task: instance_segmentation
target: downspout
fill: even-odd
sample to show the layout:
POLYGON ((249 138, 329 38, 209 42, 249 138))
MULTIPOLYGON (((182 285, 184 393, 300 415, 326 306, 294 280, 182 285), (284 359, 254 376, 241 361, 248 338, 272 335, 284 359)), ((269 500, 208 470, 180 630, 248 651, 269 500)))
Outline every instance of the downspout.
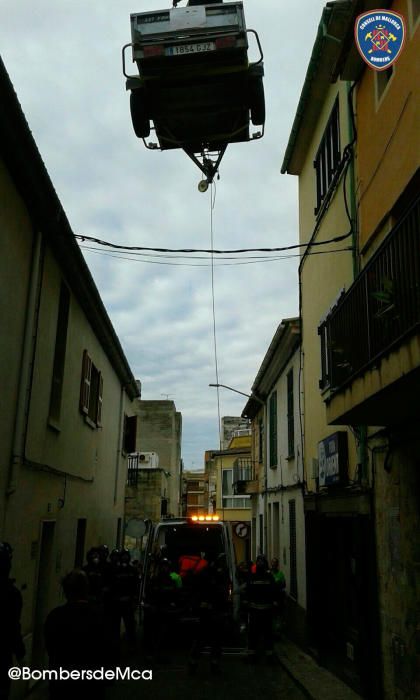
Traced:
POLYGON ((12 446, 12 451, 6 492, 6 496, 10 496, 16 491, 19 467, 25 462, 30 402, 34 369, 34 365, 38 328, 38 320, 41 296, 43 264, 44 260, 44 247, 42 234, 37 230, 34 235, 26 309, 25 323, 19 374, 19 382, 16 405, 16 410, 12 446))
POLYGON ((118 443, 117 441, 116 458, 115 476, 114 489, 114 507, 117 503, 118 493, 118 486, 120 470, 120 464, 122 453, 122 435, 123 431, 124 411, 124 395, 125 391, 123 385, 121 385, 120 399, 119 418, 118 443))
MULTIPOLYGON (((355 149, 354 147, 357 142, 357 134, 353 106, 353 91, 356 86, 356 83, 347 82, 347 96, 349 116, 348 123, 348 133, 349 143, 352 144, 352 152, 349 167, 350 208, 352 235, 353 279, 356 279, 360 271, 360 264, 358 254, 358 222, 357 217, 356 194, 355 154, 355 149)), ((362 487, 368 487, 369 483, 368 472, 368 456, 367 435, 368 431, 366 425, 360 425, 359 430, 358 461, 360 465, 360 472, 359 476, 362 487)))

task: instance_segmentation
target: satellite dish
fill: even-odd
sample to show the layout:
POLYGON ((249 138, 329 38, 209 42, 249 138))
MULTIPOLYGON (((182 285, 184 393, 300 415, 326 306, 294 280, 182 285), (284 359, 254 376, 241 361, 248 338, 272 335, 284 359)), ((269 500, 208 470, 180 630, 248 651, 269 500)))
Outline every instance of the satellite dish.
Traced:
POLYGON ((134 518, 129 520, 126 526, 125 534, 130 537, 137 538, 135 539, 140 539, 146 534, 147 528, 145 521, 141 519, 134 518))

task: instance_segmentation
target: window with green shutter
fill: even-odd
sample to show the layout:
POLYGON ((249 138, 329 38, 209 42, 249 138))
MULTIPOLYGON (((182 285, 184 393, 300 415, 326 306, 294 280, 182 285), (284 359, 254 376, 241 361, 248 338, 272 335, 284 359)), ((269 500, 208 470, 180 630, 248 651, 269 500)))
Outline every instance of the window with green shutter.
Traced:
POLYGON ((294 443, 294 391, 293 372, 293 368, 287 373, 287 412, 288 434, 288 458, 294 457, 295 446, 294 443))
POLYGON ((269 408, 269 464, 270 468, 276 468, 278 459, 277 448, 277 391, 274 391, 270 397, 269 408))

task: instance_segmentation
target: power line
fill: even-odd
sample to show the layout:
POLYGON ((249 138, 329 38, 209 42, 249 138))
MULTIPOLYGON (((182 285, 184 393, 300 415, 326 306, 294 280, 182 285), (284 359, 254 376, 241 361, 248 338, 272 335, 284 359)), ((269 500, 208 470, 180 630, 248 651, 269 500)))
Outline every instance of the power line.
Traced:
POLYGON ((325 245, 332 243, 339 242, 349 237, 348 233, 323 241, 315 241, 311 243, 301 243, 288 246, 278 247, 245 248, 239 249, 205 249, 183 248, 178 249, 149 247, 141 246, 131 246, 119 244, 115 244, 98 238, 79 234, 75 234, 75 239, 79 240, 82 242, 89 241, 105 247, 109 247, 115 250, 136 251, 150 251, 158 253, 208 253, 212 255, 229 254, 238 254, 252 252, 282 252, 302 248, 325 245))
MULTIPOLYGON (((119 260, 148 264, 171 266, 196 267, 210 267, 212 263, 187 263, 167 262, 156 260, 143 259, 138 257, 129 257, 117 252, 112 253, 82 245, 80 247, 84 250, 91 252, 95 254, 113 258, 119 260)), ((300 253, 290 255, 266 257, 262 257, 251 260, 247 260, 238 262, 225 263, 217 262, 214 267, 248 265, 262 263, 266 263, 302 257, 300 253)), ((353 250, 353 247, 349 246, 344 248, 334 249, 327 251, 314 251, 306 254, 310 256, 315 255, 324 255, 334 253, 344 252, 353 250)), ((239 258, 226 258, 233 260, 242 260, 239 258)))

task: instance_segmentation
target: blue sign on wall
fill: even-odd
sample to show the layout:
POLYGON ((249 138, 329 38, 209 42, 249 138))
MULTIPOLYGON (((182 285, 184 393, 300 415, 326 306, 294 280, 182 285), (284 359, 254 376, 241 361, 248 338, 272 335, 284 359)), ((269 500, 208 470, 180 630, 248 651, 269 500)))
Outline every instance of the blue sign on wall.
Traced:
POLYGON ((347 432, 341 431, 331 435, 318 443, 319 482, 319 486, 328 486, 336 484, 341 484, 347 482, 347 471, 348 454, 347 445, 347 432))

